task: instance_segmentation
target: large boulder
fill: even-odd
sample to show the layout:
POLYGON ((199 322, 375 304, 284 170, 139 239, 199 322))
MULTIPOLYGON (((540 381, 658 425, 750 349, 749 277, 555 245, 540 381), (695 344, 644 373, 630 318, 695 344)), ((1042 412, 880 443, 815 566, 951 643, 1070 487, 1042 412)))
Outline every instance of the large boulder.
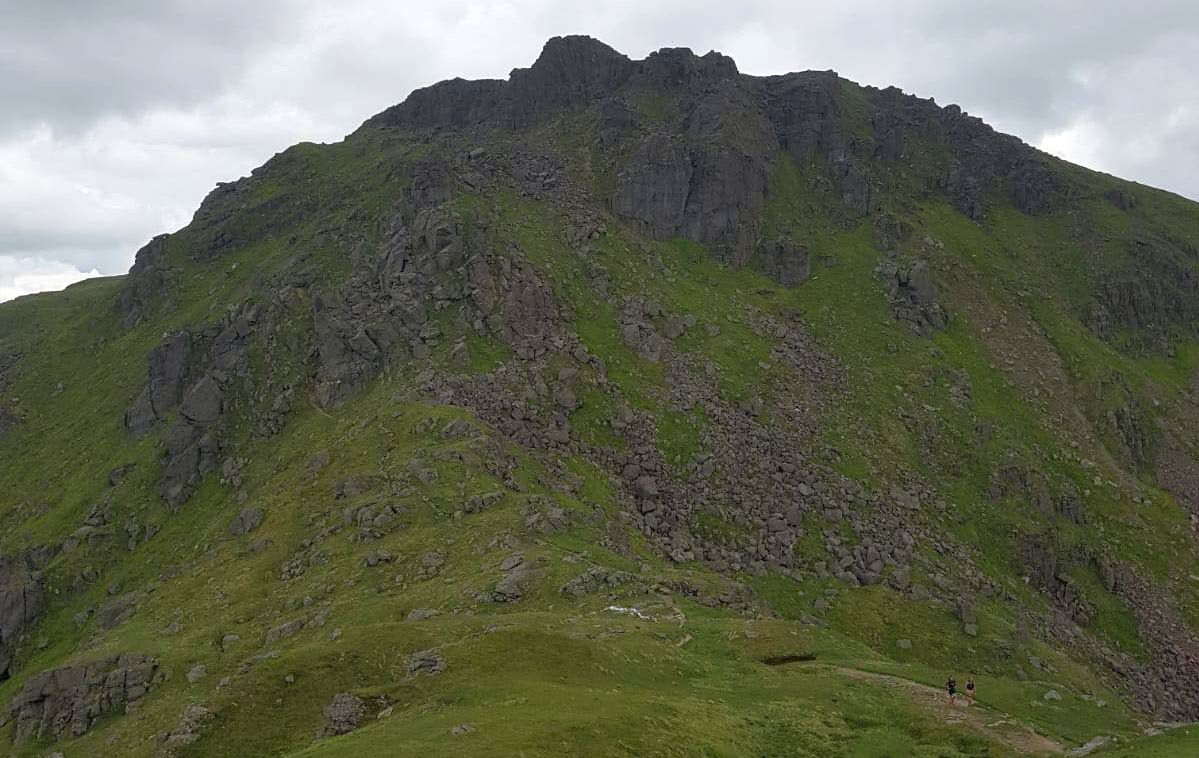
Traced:
POLYGON ((217 381, 210 375, 205 375, 191 387, 184 399, 180 410, 183 416, 194 424, 204 426, 216 423, 220 418, 222 412, 223 398, 223 393, 217 381))
POLYGON ((448 664, 442 655, 435 649, 428 649, 413 653, 408 660, 408 674, 413 677, 423 674, 430 675, 435 675, 444 671, 448 664))
POLYGON ((367 710, 364 702, 352 693, 342 692, 336 694, 328 705, 323 709, 327 722, 325 733, 331 736, 345 734, 357 729, 365 718, 367 710))
POLYGON ((256 507, 250 507, 242 510, 229 526, 229 532, 231 536, 240 536, 248 533, 254 530, 262 523, 264 516, 264 512, 262 508, 256 507))

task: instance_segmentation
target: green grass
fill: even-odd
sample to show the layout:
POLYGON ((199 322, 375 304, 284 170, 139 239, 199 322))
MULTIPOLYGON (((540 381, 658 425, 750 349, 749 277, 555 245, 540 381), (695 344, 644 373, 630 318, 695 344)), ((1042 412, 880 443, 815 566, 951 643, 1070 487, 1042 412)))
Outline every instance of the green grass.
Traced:
POLYGON ((1199 748, 1199 731, 1192 727, 1183 727, 1158 735, 1118 742, 1114 748, 1099 754, 1113 758, 1177 758, 1194 754, 1199 748))

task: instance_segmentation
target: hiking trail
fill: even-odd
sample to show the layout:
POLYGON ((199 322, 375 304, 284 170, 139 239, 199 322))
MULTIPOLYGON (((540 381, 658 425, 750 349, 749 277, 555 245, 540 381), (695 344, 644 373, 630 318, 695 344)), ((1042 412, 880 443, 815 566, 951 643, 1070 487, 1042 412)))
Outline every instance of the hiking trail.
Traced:
POLYGON ((977 704, 968 707, 960 694, 956 705, 949 704, 943 690, 896 676, 840 666, 831 665, 826 667, 854 679, 882 684, 901 691, 945 723, 964 726, 984 735, 1021 754, 1060 754, 1065 752, 1065 747, 1058 742, 1034 731, 1031 727, 1008 719, 1006 715, 977 704))

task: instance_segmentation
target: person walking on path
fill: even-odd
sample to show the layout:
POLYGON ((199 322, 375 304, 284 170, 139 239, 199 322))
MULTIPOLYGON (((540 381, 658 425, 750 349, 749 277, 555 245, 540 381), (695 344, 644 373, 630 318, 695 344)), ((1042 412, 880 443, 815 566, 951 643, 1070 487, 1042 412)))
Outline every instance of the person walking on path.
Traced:
POLYGON ((946 690, 950 704, 956 704, 956 688, 957 686, 956 681, 952 675, 947 679, 946 686, 946 690))
POLYGON ((966 684, 966 697, 969 705, 973 705, 975 698, 975 683, 972 677, 969 677, 966 684))

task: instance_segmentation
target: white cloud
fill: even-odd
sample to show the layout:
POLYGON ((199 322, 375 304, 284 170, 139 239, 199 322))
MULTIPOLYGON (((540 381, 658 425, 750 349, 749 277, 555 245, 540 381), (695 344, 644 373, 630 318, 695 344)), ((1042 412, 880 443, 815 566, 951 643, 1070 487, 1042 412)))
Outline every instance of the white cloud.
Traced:
POLYGON ((1036 144, 1040 149, 1071 161, 1102 171, 1111 171, 1104 150, 1105 135, 1101 126, 1089 117, 1083 116, 1067 126, 1041 135, 1036 144))
POLYGON ((98 270, 81 271, 70 265, 59 261, 36 258, 0 255, 0 301, 8 300, 32 293, 61 289, 71 284, 89 277, 99 276, 98 270))

